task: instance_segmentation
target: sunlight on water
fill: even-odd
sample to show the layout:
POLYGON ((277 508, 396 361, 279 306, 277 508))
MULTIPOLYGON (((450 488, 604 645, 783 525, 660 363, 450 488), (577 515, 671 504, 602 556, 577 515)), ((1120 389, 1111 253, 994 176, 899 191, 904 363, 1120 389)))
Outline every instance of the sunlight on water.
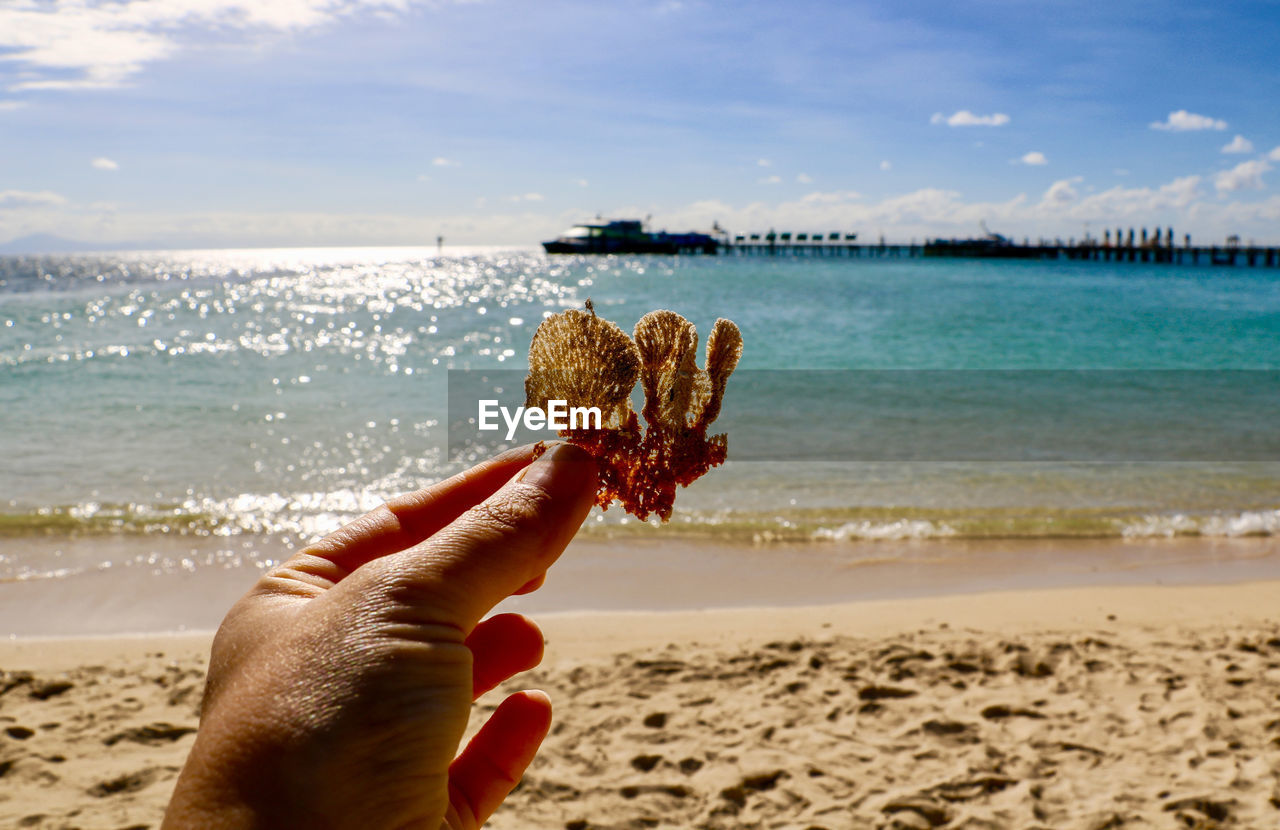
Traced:
MULTIPOLYGON (((933 262, 793 262, 715 258, 551 258, 522 249, 209 250, 0 259, 0 539, 26 534, 154 533, 229 540, 268 533, 294 546, 334 529, 393 495, 424 486, 459 468, 448 460, 444 422, 447 369, 523 370, 530 338, 544 316, 592 298, 599 312, 628 330, 648 310, 673 307, 706 332, 718 316, 736 320, 746 339, 743 369, 1280 369, 1280 293, 1275 273, 1100 264, 933 262)), ((669 533, 759 542, 809 540, 837 542, 997 536, 1107 535, 1121 537, 1277 535, 1280 531, 1280 464, 1240 462, 1195 465, 1084 465, 731 463, 681 494, 669 533)), ((242 564, 243 550, 158 561, 0 565, 0 580, 106 566, 188 569, 242 564)), ((614 509, 590 521, 586 534, 652 534, 614 509)), ((806 428, 839 442, 856 413, 818 412, 806 428)), ((815 402, 752 401, 748 412, 815 402)), ((1121 413, 1135 435, 1147 428, 1141 412, 1121 413)), ((725 408, 736 405, 732 381, 725 408)))

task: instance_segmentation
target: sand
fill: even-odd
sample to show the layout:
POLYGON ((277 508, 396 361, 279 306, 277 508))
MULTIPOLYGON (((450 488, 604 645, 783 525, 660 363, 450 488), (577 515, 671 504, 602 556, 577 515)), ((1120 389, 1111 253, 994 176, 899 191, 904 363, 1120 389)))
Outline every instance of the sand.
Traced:
MULTIPOLYGON (((1280 825, 1280 581, 1217 586, 1103 587, 1008 592, 807 607, 549 616, 541 620, 549 645, 544 665, 512 686, 545 688, 556 703, 556 725, 522 785, 489 825, 495 828, 777 827, 782 828, 1266 828, 1280 825)), ((0 827, 155 828, 192 739, 209 635, 88 640, 11 640, 0 647, 0 827)), ((493 692, 476 704, 479 715, 497 703, 493 692)))

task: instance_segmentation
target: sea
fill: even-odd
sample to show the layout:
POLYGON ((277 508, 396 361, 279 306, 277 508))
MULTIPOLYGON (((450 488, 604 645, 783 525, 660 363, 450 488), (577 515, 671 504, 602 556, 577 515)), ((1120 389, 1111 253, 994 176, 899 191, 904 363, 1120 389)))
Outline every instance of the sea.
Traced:
POLYGON ((460 398, 465 379, 493 382, 518 399, 530 340, 545 316, 586 303, 628 332, 642 315, 659 307, 678 311, 705 333, 722 316, 741 328, 745 349, 716 426, 728 435, 729 461, 680 493, 670 523, 640 522, 615 509, 593 512, 579 538, 608 545, 673 543, 696 552, 699 543, 785 551, 798 544, 846 557, 884 558, 896 542, 947 541, 958 558, 985 540, 1080 540, 1272 539, 1280 527, 1280 269, 1128 263, 885 258, 700 256, 551 257, 523 247, 179 251, 0 257, 0 584, 64 582, 91 572, 203 575, 226 569, 261 568, 383 502, 463 469, 491 448, 459 440, 452 427, 475 403, 460 398))

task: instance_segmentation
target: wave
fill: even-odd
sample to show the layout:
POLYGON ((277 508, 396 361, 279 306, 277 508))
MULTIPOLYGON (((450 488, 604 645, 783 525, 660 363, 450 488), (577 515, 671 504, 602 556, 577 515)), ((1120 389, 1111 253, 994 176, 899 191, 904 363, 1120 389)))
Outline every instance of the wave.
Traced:
MULTIPOLYGON (((1280 536, 1280 510, 1226 510, 1203 512, 1171 511, 1156 514, 1145 508, 953 508, 885 507, 881 508, 797 508, 780 512, 723 511, 711 514, 677 513, 662 532, 671 536, 753 544, 790 543, 867 543, 924 540, 1044 539, 1116 539, 1169 538, 1191 536, 1221 538, 1280 536)), ((649 533, 656 522, 643 523, 599 516, 583 528, 584 536, 600 538, 627 538, 649 533)))
MULTIPOLYGON (((1074 538, 1153 539, 1183 537, 1239 538, 1280 536, 1280 508, 1202 511, 1172 509, 1153 513, 1149 508, 964 507, 960 508, 887 507, 791 508, 778 511, 724 510, 709 511, 679 510, 665 527, 655 520, 640 522, 613 509, 593 515, 580 532, 587 539, 620 539, 650 537, 658 530, 667 537, 736 543, 866 543, 921 540, 1037 539, 1074 538)), ((163 535, 224 537, 266 535, 282 538, 291 547, 318 538, 383 503, 375 493, 341 492, 261 495, 245 494, 225 499, 200 499, 165 505, 91 503, 0 514, 0 537, 124 535, 163 535)))
POLYGON ((1149 515, 1136 522, 1127 525, 1121 530, 1124 538, 1167 538, 1191 536, 1212 537, 1268 537, 1280 535, 1280 510, 1261 511, 1247 511, 1231 514, 1191 515, 1183 513, 1176 513, 1169 515, 1149 515))

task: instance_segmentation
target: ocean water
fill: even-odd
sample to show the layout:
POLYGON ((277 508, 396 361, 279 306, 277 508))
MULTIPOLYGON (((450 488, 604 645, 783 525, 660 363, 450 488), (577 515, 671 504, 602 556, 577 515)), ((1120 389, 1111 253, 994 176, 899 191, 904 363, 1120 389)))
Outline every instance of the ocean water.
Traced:
POLYGON ((236 539, 269 537, 286 548, 305 543, 401 492, 423 486, 465 466, 448 436, 450 372, 521 378, 532 333, 545 315, 592 300, 598 313, 628 330, 655 307, 680 311, 706 333, 717 316, 733 319, 743 331, 746 350, 724 405, 731 461, 680 494, 671 525, 658 529, 610 510, 588 519, 588 537, 711 539, 758 544, 798 541, 875 544, 884 540, 1084 537, 1127 538, 1276 536, 1280 530, 1280 269, 1065 262, 677 257, 550 258, 526 249, 205 251, 0 258, 0 581, 35 579, 112 566, 118 545, 70 566, 30 554, 5 556, 6 539, 133 536, 200 538, 202 557, 180 563, 187 571, 215 566, 244 552, 236 539))

